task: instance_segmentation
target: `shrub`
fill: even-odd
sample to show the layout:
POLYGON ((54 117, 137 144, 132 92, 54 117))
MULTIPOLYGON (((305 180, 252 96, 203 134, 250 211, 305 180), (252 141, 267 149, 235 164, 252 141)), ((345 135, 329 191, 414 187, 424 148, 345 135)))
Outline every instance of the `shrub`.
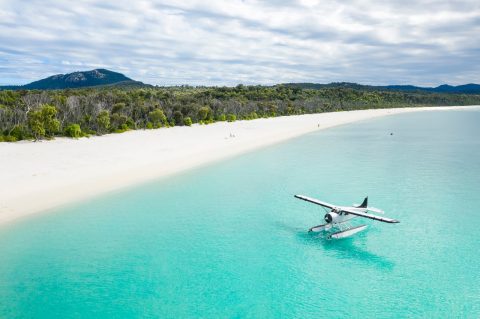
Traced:
POLYGON ((28 114, 28 124, 29 128, 33 134, 36 141, 40 138, 45 136, 45 130, 42 119, 41 112, 39 111, 30 111, 28 114))
POLYGON ((220 114, 217 119, 219 121, 225 121, 226 119, 226 115, 224 114, 220 114))
POLYGON ((57 112, 58 112, 55 106, 49 105, 43 105, 41 109, 41 114, 46 135, 48 136, 52 136, 59 131, 60 127, 60 123, 56 117, 57 112))
POLYGON ((85 136, 90 137, 90 135, 98 135, 96 131, 94 130, 88 129, 87 131, 83 131, 85 136))
POLYGON ((126 122, 126 126, 127 125, 129 129, 136 129, 136 125, 133 119, 129 117, 128 117, 126 122))
POLYGON ((79 124, 70 124, 65 128, 65 132, 66 136, 68 136, 72 138, 78 138, 82 136, 82 132, 79 124))
POLYGON ((227 114, 226 119, 228 122, 232 122, 236 121, 236 116, 233 114, 227 114))
POLYGON ((167 122, 167 118, 164 113, 161 109, 156 109, 153 111, 149 112, 148 117, 149 119, 155 127, 159 127, 163 124, 164 126, 167 122))
POLYGON ((12 136, 16 138, 16 140, 22 140, 26 138, 27 136, 27 134, 24 126, 22 125, 15 125, 12 130, 11 129, 8 135, 12 136))
POLYGON ((110 116, 108 112, 108 111, 103 110, 97 115, 97 119, 96 119, 98 130, 100 133, 105 132, 110 128, 110 116))
POLYGON ((113 105, 112 109, 112 113, 118 113, 120 112, 125 108, 126 104, 124 103, 117 103, 113 105))
POLYGON ((211 109, 207 106, 203 106, 205 107, 201 107, 198 112, 198 118, 200 121, 204 121, 208 119, 210 117, 211 109))
POLYGON ((119 128, 115 129, 113 129, 113 132, 116 133, 121 133, 125 132, 129 130, 129 128, 127 124, 122 124, 119 128))
POLYGON ((185 122, 183 123, 187 126, 191 126, 192 125, 192 121, 190 117, 185 117, 183 121, 185 122))
POLYGON ((146 129, 153 129, 153 123, 151 122, 147 122, 146 125, 146 129))
POLYGON ((208 120, 204 120, 203 123, 204 124, 210 124, 216 122, 212 119, 206 119, 208 120))
POLYGON ((175 111, 173 114, 173 118, 175 125, 181 126, 182 124, 183 126, 183 114, 179 111, 175 111))
POLYGON ((16 142, 17 140, 18 139, 14 136, 9 135, 5 136, 3 138, 5 142, 16 142))
POLYGON ((115 113, 111 115, 110 119, 110 123, 111 129, 115 131, 116 130, 121 129, 121 128, 125 123, 126 125, 127 119, 128 119, 126 115, 115 113))
POLYGON ((276 115, 276 113, 278 108, 273 102, 268 104, 268 112, 270 117, 275 117, 276 115))

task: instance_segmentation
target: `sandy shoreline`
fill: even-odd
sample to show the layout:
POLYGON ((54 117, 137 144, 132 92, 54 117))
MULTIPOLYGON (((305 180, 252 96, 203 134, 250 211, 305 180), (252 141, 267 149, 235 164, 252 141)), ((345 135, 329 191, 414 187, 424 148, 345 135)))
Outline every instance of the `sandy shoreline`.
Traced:
POLYGON ((470 106, 468 107, 443 107, 384 109, 314 114, 243 121, 231 123, 221 122, 205 126, 179 127, 164 129, 129 132, 75 140, 64 138, 40 142, 0 143, 0 226, 29 215, 99 195, 104 193, 165 176, 276 143, 314 131, 353 122, 387 115, 430 110, 467 109, 479 108, 470 106))

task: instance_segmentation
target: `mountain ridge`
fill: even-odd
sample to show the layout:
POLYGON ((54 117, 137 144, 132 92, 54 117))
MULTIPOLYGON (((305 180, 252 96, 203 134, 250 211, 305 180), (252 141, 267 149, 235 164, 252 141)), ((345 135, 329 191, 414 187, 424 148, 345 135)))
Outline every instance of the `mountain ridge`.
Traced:
MULTIPOLYGON (((14 86, 12 85, 0 86, 0 90, 49 90, 104 87, 114 86, 117 87, 153 87, 151 85, 131 79, 123 74, 102 68, 86 71, 76 71, 71 73, 54 75, 23 85, 14 86)), ((443 93, 466 94, 480 94, 480 85, 473 83, 455 86, 444 84, 434 87, 423 87, 411 85, 385 85, 381 86, 369 85, 347 82, 333 82, 326 84, 316 83, 286 83, 275 85, 273 87, 281 85, 295 88, 310 89, 339 88, 346 88, 358 90, 393 91, 443 93)))
POLYGON ((53 75, 24 85, 14 86, 0 86, 0 89, 23 90, 44 90, 67 89, 84 88, 89 87, 106 86, 119 84, 124 86, 127 85, 145 85, 141 82, 133 80, 120 73, 101 68, 87 71, 77 71, 70 73, 53 75))
POLYGON ((381 86, 365 85, 348 82, 333 82, 328 84, 310 83, 284 83, 283 85, 291 87, 296 87, 306 89, 340 88, 347 88, 361 90, 406 91, 410 92, 415 91, 423 92, 440 93, 471 94, 480 94, 480 85, 478 84, 472 83, 455 86, 444 84, 434 87, 423 87, 411 85, 387 85, 381 86))

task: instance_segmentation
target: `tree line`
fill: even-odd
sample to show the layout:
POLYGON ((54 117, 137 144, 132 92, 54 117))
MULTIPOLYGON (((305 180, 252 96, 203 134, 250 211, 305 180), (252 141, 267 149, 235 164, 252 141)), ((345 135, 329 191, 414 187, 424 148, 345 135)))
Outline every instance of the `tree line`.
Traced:
POLYGON ((235 87, 192 87, 188 86, 172 87, 120 88, 115 87, 55 90, 0 90, 0 141, 16 141, 26 139, 48 139, 57 136, 68 136, 73 138, 139 129, 153 129, 163 127, 190 125, 194 123, 207 124, 219 121, 250 120, 255 118, 363 109, 444 105, 469 105, 480 104, 480 95, 449 94, 418 92, 377 91, 342 88, 307 89, 282 85, 272 86, 249 86, 239 85, 235 87))

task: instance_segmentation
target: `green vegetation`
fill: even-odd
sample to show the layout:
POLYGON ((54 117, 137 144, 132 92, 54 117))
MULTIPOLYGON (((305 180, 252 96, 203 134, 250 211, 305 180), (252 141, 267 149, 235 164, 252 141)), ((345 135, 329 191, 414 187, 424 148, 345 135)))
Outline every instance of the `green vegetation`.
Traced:
POLYGON ((233 114, 229 114, 231 113, 227 114, 226 119, 228 122, 232 122, 236 121, 236 116, 233 114))
POLYGON ((156 109, 150 112, 149 111, 148 117, 151 122, 153 126, 153 127, 158 128, 162 126, 163 125, 168 125, 167 117, 165 115, 161 109, 156 109))
MULTIPOLYGON (((96 126, 97 130, 99 133, 103 133, 108 132, 108 131, 110 127, 110 115, 108 111, 104 110, 102 110, 97 114, 96 121, 96 126)), ((90 118, 90 117, 88 114, 87 116, 90 118)))
POLYGON ((69 124, 65 129, 65 135, 69 137, 76 138, 78 138, 82 136, 82 132, 79 124, 69 124))
POLYGON ((58 111, 56 107, 48 104, 43 104, 39 109, 34 111, 30 111, 27 115, 27 120, 28 126, 33 135, 36 140, 43 137, 51 138, 59 131, 60 127, 60 123, 56 116, 58 111))
POLYGON ((189 117, 185 117, 184 120, 184 124, 187 126, 191 126, 192 124, 192 119, 189 117))
POLYGON ((42 139, 57 136, 67 136, 75 138, 87 135, 96 135, 139 129, 151 129, 177 125, 208 124, 217 121, 226 121, 247 120, 266 117, 375 108, 409 107, 441 105, 467 105, 480 104, 480 95, 378 90, 344 87, 328 87, 314 89, 283 85, 267 87, 239 85, 235 87, 191 87, 187 86, 162 88, 158 87, 108 87, 58 90, 0 90, 0 141, 16 141, 26 139, 42 139))

